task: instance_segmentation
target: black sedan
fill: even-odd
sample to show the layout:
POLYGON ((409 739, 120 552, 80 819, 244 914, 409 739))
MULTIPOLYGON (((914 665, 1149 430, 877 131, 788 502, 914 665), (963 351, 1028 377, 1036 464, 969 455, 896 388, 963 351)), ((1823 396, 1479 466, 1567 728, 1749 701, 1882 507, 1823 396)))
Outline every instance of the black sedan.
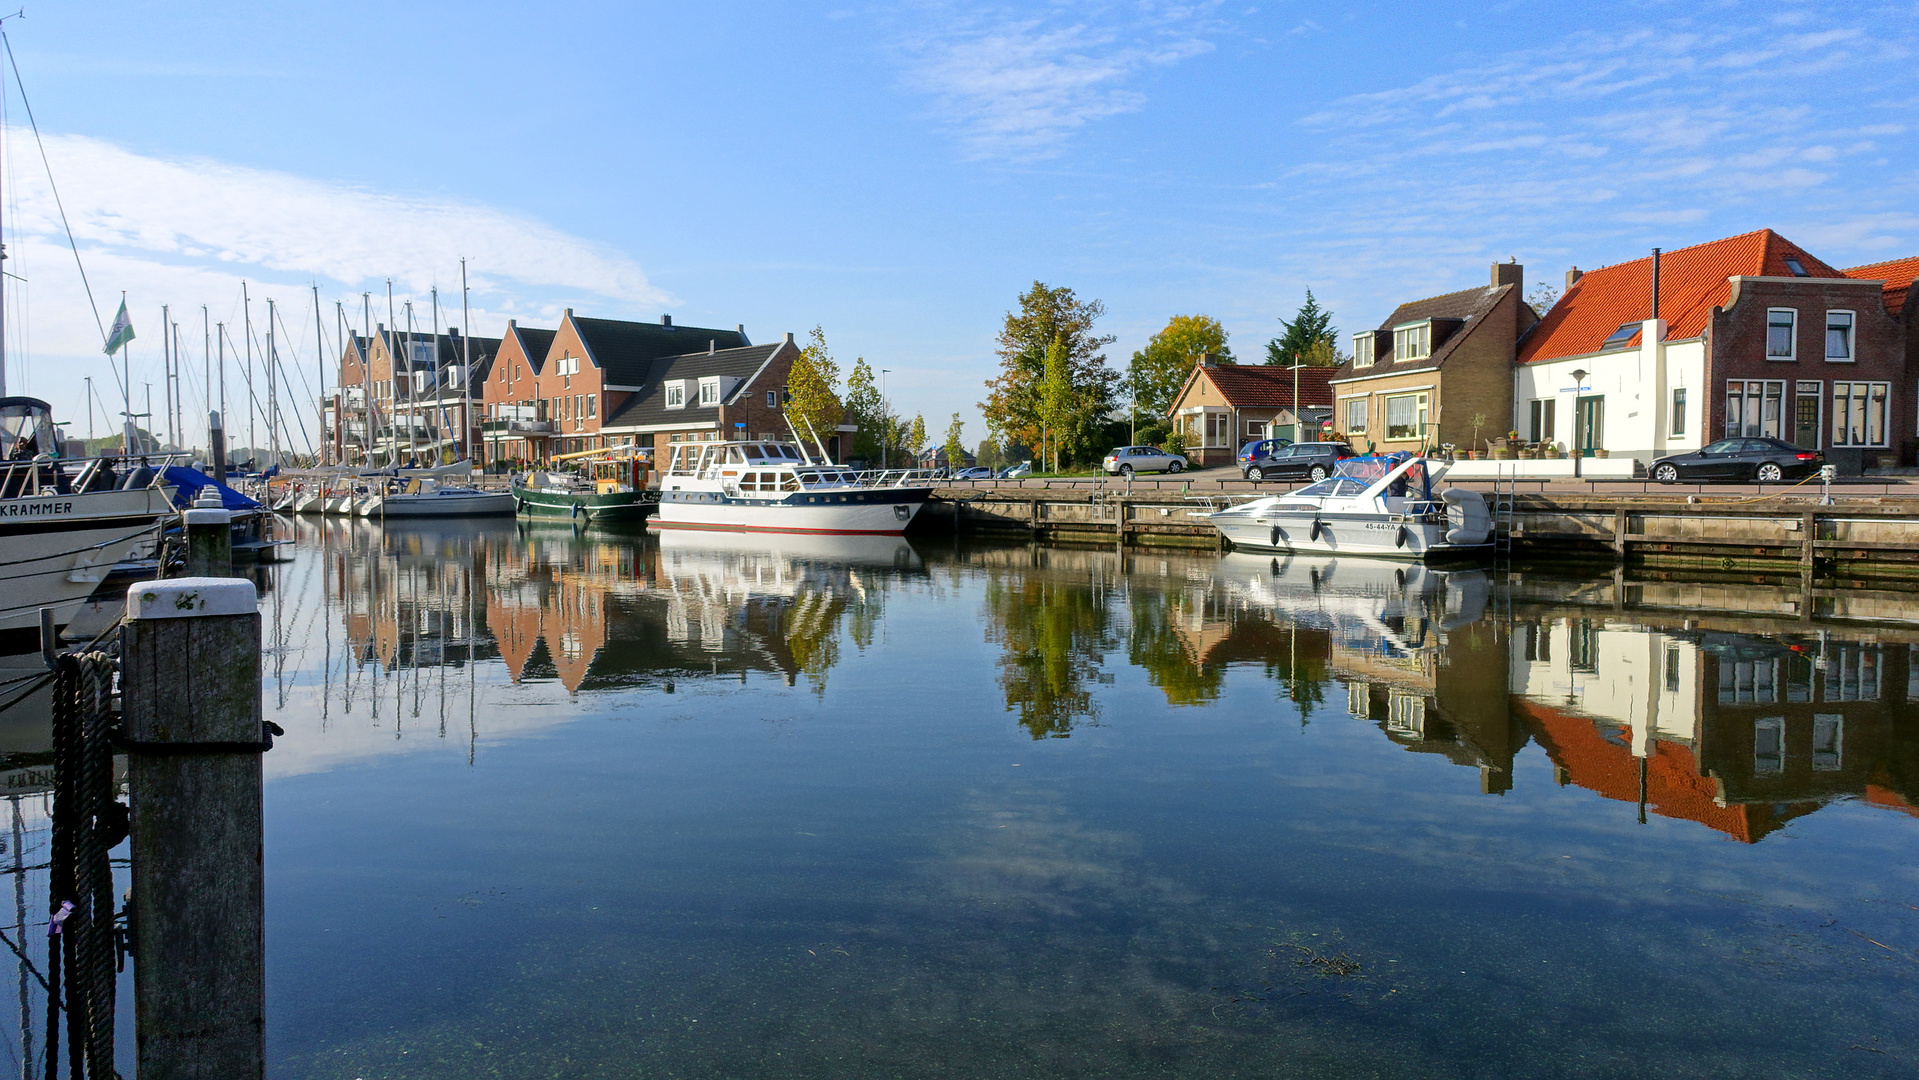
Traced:
POLYGON ((1254 481, 1277 479, 1307 479, 1316 482, 1332 475, 1340 461, 1354 456, 1350 446, 1343 443, 1315 443, 1294 444, 1276 447, 1244 463, 1242 470, 1244 478, 1254 481))
POLYGON ((1824 464, 1824 455, 1772 438, 1745 437, 1719 440, 1690 453, 1670 456, 1656 460, 1650 470, 1651 479, 1664 483, 1687 481, 1708 482, 1771 482, 1800 479, 1816 473, 1824 464))

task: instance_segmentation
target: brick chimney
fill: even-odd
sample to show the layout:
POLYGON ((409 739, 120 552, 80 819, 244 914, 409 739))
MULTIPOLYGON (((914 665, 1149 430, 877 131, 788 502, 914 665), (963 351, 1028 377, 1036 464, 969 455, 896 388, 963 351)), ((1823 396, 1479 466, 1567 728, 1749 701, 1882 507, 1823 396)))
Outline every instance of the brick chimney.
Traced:
POLYGON ((1491 266, 1491 284, 1496 287, 1506 285, 1512 285, 1523 292, 1523 266, 1515 261, 1504 263, 1496 263, 1491 266))
POLYGON ((1579 269, 1575 266, 1568 270, 1565 280, 1566 289, 1570 290, 1576 282, 1584 276, 1584 272, 1579 269))
POLYGON ((660 319, 662 327, 670 328, 673 326, 672 317, 670 314, 663 314, 660 319))
POLYGON ((1200 354, 1199 365, 1206 368, 1214 368, 1218 366, 1218 355, 1210 352, 1200 354))

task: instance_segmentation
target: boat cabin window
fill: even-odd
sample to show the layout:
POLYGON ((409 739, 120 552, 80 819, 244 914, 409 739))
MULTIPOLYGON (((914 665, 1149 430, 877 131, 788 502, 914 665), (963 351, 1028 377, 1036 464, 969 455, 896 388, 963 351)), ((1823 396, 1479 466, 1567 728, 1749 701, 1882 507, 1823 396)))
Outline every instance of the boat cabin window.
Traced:
POLYGON ((1355 497, 1363 493, 1369 485, 1351 477, 1338 476, 1328 479, 1291 493, 1298 496, 1315 497, 1355 497))

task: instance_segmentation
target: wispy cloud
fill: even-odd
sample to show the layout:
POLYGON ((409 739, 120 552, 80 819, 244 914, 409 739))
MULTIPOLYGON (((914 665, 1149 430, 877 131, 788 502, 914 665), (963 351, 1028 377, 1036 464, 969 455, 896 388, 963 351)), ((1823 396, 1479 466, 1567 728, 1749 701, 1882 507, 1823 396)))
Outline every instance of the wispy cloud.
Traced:
POLYGON ((1071 4, 1040 16, 976 9, 964 14, 941 8, 923 12, 922 25, 901 37, 898 49, 906 59, 908 86, 932 96, 940 115, 956 129, 973 157, 1044 158, 1061 152, 1063 140, 1086 124, 1141 108, 1147 97, 1130 84, 1145 70, 1173 65, 1212 50, 1207 19, 1215 3, 1133 5, 1071 4))

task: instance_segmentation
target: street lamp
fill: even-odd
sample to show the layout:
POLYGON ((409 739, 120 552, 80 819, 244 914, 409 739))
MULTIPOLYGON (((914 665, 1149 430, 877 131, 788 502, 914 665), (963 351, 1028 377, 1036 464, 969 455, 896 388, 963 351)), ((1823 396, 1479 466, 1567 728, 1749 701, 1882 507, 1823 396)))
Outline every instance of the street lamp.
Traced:
POLYGON ((1584 440, 1583 436, 1581 406, 1583 397, 1583 382, 1588 372, 1582 369, 1574 369, 1571 373, 1575 381, 1575 400, 1572 421, 1574 428, 1574 478, 1582 478, 1585 447, 1581 445, 1584 440))
POLYGON ((882 414, 883 425, 882 434, 883 440, 881 469, 884 470, 890 467, 890 436, 892 432, 893 421, 887 399, 886 386, 886 376, 890 369, 881 369, 882 385, 882 414))

